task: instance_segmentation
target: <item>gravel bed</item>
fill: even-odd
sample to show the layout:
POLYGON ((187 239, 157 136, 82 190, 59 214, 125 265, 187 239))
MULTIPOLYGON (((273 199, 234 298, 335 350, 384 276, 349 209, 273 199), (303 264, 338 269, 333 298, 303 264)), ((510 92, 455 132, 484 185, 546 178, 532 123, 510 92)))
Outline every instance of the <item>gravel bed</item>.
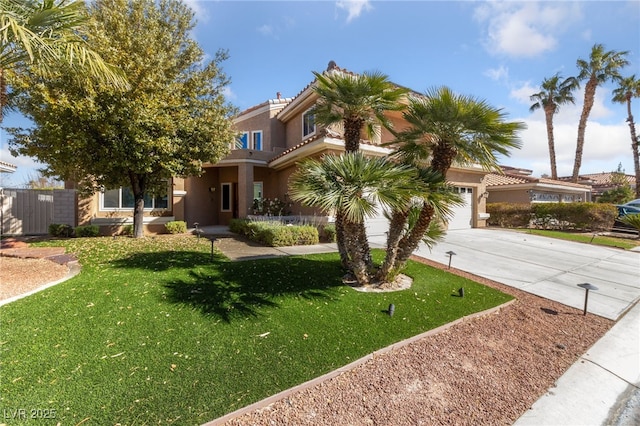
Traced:
POLYGON ((0 256, 0 300, 4 300, 20 294, 28 292, 48 283, 62 279, 69 271, 68 266, 59 264, 45 259, 18 258, 5 256, 0 256))

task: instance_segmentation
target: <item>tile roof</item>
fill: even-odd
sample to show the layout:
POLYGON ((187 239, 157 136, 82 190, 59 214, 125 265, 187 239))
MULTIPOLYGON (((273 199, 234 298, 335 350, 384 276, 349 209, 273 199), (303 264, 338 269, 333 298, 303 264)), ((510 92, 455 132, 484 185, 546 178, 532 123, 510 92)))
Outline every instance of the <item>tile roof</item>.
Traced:
POLYGON ((14 172, 17 168, 17 166, 10 163, 4 162, 5 161, 0 161, 0 171, 5 172, 14 172))
MULTIPOLYGON (((582 174, 578 176, 578 181, 588 183, 595 186, 606 185, 612 185, 612 177, 618 173, 612 172, 601 172, 603 173, 586 174, 582 174)), ((632 185, 635 184, 635 176, 625 174, 624 176, 627 183, 632 185)), ((570 176, 565 177, 561 177, 558 179, 564 181, 567 180, 571 180, 570 176)))
POLYGON ((531 183, 536 184, 544 184, 578 188, 587 190, 591 188, 588 185, 578 184, 570 182, 556 180, 544 178, 537 178, 529 176, 512 174, 505 174, 503 175, 495 173, 486 174, 485 180, 486 186, 496 186, 511 185, 531 183))

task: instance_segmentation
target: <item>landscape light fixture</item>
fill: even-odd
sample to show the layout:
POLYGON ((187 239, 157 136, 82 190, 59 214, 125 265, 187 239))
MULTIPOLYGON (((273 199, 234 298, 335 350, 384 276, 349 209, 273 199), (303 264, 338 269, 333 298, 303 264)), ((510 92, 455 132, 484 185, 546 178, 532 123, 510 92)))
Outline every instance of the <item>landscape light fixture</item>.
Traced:
POLYGON ((585 294, 585 298, 583 314, 584 315, 586 316, 587 312, 587 306, 588 300, 589 290, 598 290, 598 287, 595 286, 589 283, 584 283, 580 284, 577 284, 577 286, 585 289, 586 290, 585 294))
POLYGON ((450 269, 451 265, 452 256, 455 255, 456 255, 456 253, 452 251, 448 251, 445 253, 449 255, 449 258, 448 269, 450 269))

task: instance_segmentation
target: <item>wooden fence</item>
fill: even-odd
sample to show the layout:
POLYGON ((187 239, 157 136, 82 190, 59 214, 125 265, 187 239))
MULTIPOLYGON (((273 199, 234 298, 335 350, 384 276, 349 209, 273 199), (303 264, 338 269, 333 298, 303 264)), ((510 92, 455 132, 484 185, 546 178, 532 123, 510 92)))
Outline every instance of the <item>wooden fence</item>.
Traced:
POLYGON ((76 192, 72 190, 42 190, 22 189, 0 188, 0 201, 1 205, 0 228, 2 235, 40 235, 47 234, 49 225, 55 223, 76 226, 76 192))

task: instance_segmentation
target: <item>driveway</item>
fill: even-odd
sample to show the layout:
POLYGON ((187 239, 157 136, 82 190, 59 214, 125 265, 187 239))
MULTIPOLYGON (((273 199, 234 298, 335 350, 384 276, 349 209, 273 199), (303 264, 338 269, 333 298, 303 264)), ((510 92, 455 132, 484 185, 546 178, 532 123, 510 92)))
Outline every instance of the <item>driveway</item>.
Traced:
MULTIPOLYGON (((448 250, 454 252, 450 263, 453 267, 583 310, 585 299, 585 290, 576 285, 589 282, 599 288, 589 292, 588 312, 616 320, 640 299, 640 252, 636 252, 553 239, 515 231, 479 228, 449 231, 444 240, 436 245, 431 252, 426 246, 421 246, 415 254, 434 261, 447 264, 449 260, 448 250)), ((371 242, 384 244, 384 239, 379 237, 371 242)))

